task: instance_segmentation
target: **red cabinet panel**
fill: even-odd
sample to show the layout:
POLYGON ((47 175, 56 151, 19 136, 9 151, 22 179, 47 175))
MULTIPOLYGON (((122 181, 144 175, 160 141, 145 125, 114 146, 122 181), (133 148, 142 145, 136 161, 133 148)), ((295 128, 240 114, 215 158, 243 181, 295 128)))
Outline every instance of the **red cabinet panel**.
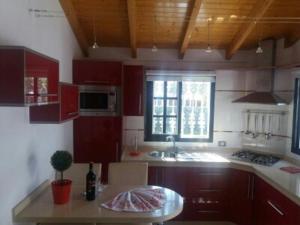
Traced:
POLYGON ((102 163, 102 167, 103 181, 107 180, 107 169, 108 163, 112 162, 119 161, 121 152, 121 135, 122 117, 78 117, 74 122, 74 128, 73 126, 74 134, 74 161, 78 163, 84 163, 91 162, 102 163))
POLYGON ((124 80, 123 84, 124 90, 124 98, 123 96, 124 104, 124 115, 127 116, 142 116, 143 114, 143 98, 144 76, 144 70, 143 66, 126 65, 125 67, 124 65, 124 80))
POLYGON ((73 81, 75 84, 106 85, 113 85, 120 86, 122 82, 122 73, 123 67, 121 62, 108 62, 93 60, 73 60, 73 81))
POLYGON ((58 123, 77 118, 79 115, 79 108, 78 99, 79 91, 78 86, 70 84, 64 83, 59 83, 59 103, 55 104, 44 105, 36 106, 30 106, 30 123, 58 123))
POLYGON ((0 105, 18 105, 16 106, 53 103, 58 101, 58 87, 59 65, 58 61, 23 47, 2 47, 0 50, 0 105))
POLYGON ((294 203, 282 194, 260 178, 256 176, 255 183, 255 199, 254 203, 255 223, 257 225, 293 225, 300 224, 300 208, 294 203))
POLYGON ((79 93, 78 86, 74 85, 72 85, 62 84, 61 87, 60 91, 61 113, 61 120, 67 120, 71 118, 77 117, 79 114, 79 93))
POLYGON ((253 225, 253 213, 254 181, 254 175, 249 172, 232 169, 230 172, 230 176, 229 180, 230 184, 230 199, 229 203, 230 209, 230 215, 231 221, 235 222, 238 225, 253 225))

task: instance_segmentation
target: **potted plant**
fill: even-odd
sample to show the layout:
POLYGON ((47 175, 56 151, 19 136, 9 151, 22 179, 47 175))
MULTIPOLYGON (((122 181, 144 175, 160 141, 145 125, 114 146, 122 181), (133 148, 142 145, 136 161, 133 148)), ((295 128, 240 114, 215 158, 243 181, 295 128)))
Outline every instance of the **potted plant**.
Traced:
POLYGON ((56 180, 51 183, 54 202, 56 204, 63 204, 68 202, 70 194, 72 181, 67 179, 63 179, 63 172, 69 168, 71 166, 72 162, 72 155, 67 151, 58 150, 51 157, 51 164, 56 171, 60 173, 60 179, 56 180))

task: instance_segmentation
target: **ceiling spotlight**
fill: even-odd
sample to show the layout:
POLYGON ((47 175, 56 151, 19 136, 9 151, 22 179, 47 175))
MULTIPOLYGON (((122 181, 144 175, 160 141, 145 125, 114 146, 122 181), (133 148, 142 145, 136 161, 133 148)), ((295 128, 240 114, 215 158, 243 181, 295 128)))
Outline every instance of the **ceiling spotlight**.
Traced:
POLYGON ((235 19, 239 16, 233 14, 231 16, 230 14, 230 19, 235 19))
POLYGON ((157 52, 158 50, 158 49, 155 44, 152 46, 151 52, 152 51, 153 52, 157 52))
POLYGON ((96 27, 95 18, 93 18, 93 32, 94 42, 92 46, 92 49, 98 49, 99 47, 99 45, 97 43, 97 38, 96 27))
POLYGON ((256 50, 257 55, 258 54, 262 54, 263 52, 263 50, 259 42, 257 49, 256 50))
POLYGON ((92 49, 96 49, 100 47, 99 46, 96 41, 95 41, 93 45, 92 44, 92 49))
POLYGON ((210 45, 208 45, 206 50, 204 51, 207 53, 211 53, 212 51, 212 49, 210 45))

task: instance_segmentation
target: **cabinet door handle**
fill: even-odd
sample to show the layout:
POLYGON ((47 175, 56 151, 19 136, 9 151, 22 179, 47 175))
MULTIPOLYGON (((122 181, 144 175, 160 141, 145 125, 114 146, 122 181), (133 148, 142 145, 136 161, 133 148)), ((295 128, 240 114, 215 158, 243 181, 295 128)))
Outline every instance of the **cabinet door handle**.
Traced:
POLYGON ((251 175, 248 175, 248 186, 247 195, 247 199, 250 199, 251 185, 251 175))
POLYGON ((279 209, 269 200, 267 202, 276 212, 282 216, 284 216, 284 213, 279 209))
POLYGON ((141 115, 142 111, 142 94, 140 94, 139 97, 139 115, 141 115))
POLYGON ((77 115, 79 113, 77 112, 68 112, 67 114, 70 116, 77 115))
POLYGON ((251 200, 255 199, 254 198, 254 191, 255 181, 255 177, 254 176, 250 176, 252 177, 251 188, 251 200))
POLYGON ((117 141, 116 143, 116 161, 118 161, 119 155, 119 145, 117 141))

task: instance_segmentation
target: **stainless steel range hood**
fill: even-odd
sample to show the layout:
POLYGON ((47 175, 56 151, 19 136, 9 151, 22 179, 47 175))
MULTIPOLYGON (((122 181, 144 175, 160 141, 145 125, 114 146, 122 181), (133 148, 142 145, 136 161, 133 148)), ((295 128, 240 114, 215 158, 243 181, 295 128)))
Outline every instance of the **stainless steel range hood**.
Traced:
POLYGON ((254 92, 238 99, 233 101, 233 103, 251 103, 262 104, 281 105, 285 105, 287 104, 283 99, 271 92, 254 92))
POLYGON ((273 40, 272 55, 272 60, 271 79, 271 91, 269 92, 253 92, 247 95, 233 101, 233 103, 252 103, 261 104, 280 105, 285 105, 288 103, 274 93, 274 81, 275 75, 276 55, 276 51, 277 45, 276 40, 273 40))

